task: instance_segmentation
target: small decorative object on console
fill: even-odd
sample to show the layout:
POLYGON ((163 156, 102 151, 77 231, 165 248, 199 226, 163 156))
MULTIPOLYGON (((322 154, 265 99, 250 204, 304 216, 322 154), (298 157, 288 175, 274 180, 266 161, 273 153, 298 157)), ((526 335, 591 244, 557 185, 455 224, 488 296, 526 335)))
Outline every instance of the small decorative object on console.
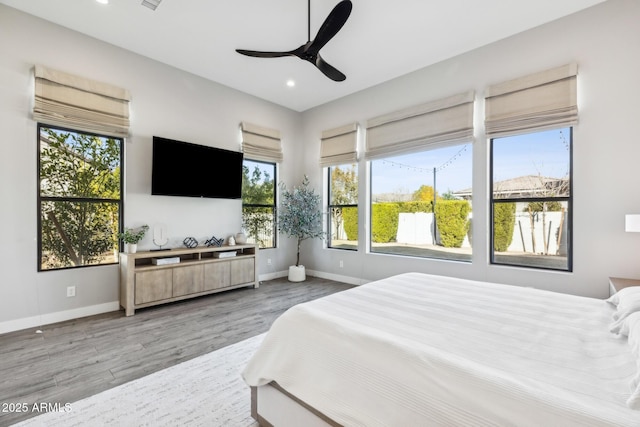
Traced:
POLYGON ((236 243, 234 236, 233 235, 228 238, 228 245, 230 246, 234 246, 236 243))
POLYGON ((226 251, 222 252, 214 252, 213 255, 214 258, 227 258, 234 257, 237 255, 237 251, 226 251))
POLYGON ((153 265, 163 265, 176 264, 180 262, 180 257, 176 256, 177 257, 173 257, 153 258, 151 260, 153 265))
POLYGON ((223 245, 224 239, 218 239, 214 236, 212 236, 211 239, 207 240, 206 241, 205 243, 207 247, 219 247, 223 245))
POLYGON ((188 248, 194 248, 198 246, 198 242, 195 238, 191 237, 188 237, 184 239, 183 244, 188 248))

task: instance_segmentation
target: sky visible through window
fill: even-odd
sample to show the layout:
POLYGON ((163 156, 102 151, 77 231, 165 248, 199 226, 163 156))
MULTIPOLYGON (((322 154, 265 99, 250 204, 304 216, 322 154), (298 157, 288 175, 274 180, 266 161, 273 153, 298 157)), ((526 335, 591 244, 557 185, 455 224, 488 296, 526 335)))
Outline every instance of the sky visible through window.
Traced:
POLYGON ((410 194, 416 191, 423 185, 433 186, 435 167, 436 185, 436 191, 440 194, 471 188, 472 180, 472 143, 436 149, 425 152, 415 153, 381 159, 372 161, 372 191, 374 195, 390 193, 401 194, 410 194))
MULTIPOLYGON (((372 161, 372 191, 374 195, 389 193, 402 194, 411 194, 422 185, 433 186, 435 168, 437 194, 466 190, 472 188, 472 158, 473 144, 470 143, 372 161)), ((569 175, 569 150, 570 130, 565 128, 497 139, 494 142, 494 177, 498 181, 529 175, 536 175, 559 178, 569 175)))

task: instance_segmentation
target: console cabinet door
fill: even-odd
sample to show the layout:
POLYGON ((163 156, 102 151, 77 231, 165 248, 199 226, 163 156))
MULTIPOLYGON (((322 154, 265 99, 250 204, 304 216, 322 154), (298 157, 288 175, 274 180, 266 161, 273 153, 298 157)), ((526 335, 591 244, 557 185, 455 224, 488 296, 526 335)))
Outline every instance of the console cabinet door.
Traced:
POLYGON ((194 265, 196 266, 177 267, 173 269, 173 296, 176 297, 204 291, 203 290, 204 279, 203 274, 204 269, 202 265, 194 265))
POLYGON ((161 270, 156 270, 140 272, 135 273, 135 304, 140 304, 167 299, 172 297, 172 269, 159 269, 161 270))
POLYGON ((209 263, 204 265, 204 290, 207 291, 227 287, 231 285, 231 272, 230 262, 222 261, 220 262, 209 263))
POLYGON ((238 259, 230 261, 231 267, 231 286, 245 283, 250 283, 255 281, 255 258, 247 258, 243 259, 238 259))

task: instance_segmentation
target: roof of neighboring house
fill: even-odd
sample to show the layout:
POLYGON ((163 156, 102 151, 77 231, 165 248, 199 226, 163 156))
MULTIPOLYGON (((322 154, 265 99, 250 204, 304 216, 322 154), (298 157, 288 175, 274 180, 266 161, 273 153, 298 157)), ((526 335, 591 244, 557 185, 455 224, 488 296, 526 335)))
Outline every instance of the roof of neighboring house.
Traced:
MULTIPOLYGON (((556 178, 533 175, 527 175, 496 182, 493 187, 494 195, 500 198, 525 197, 541 197, 551 195, 557 196, 567 193, 569 178, 556 178)), ((465 199, 470 199, 472 194, 472 189, 470 188, 451 193, 455 196, 465 199)))

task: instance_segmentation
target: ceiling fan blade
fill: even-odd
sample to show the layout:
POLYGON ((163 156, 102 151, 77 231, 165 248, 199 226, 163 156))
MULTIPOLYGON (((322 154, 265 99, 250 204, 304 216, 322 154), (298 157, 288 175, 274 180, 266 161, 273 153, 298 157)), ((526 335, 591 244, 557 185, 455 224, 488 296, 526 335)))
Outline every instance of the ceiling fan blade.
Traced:
POLYGON ((240 49, 236 49, 236 52, 248 56, 253 57, 266 58, 270 58, 290 56, 294 55, 292 51, 286 52, 279 52, 257 51, 240 49))
POLYGON ((329 78, 333 80, 338 82, 343 81, 347 78, 345 75, 334 67, 329 64, 325 61, 324 61, 320 55, 317 55, 315 63, 316 67, 324 74, 329 78))
POLYGON ((336 5, 325 20, 317 33, 315 38, 308 48, 306 53, 315 54, 334 37, 346 22, 352 10, 352 4, 350 0, 342 0, 336 5))

